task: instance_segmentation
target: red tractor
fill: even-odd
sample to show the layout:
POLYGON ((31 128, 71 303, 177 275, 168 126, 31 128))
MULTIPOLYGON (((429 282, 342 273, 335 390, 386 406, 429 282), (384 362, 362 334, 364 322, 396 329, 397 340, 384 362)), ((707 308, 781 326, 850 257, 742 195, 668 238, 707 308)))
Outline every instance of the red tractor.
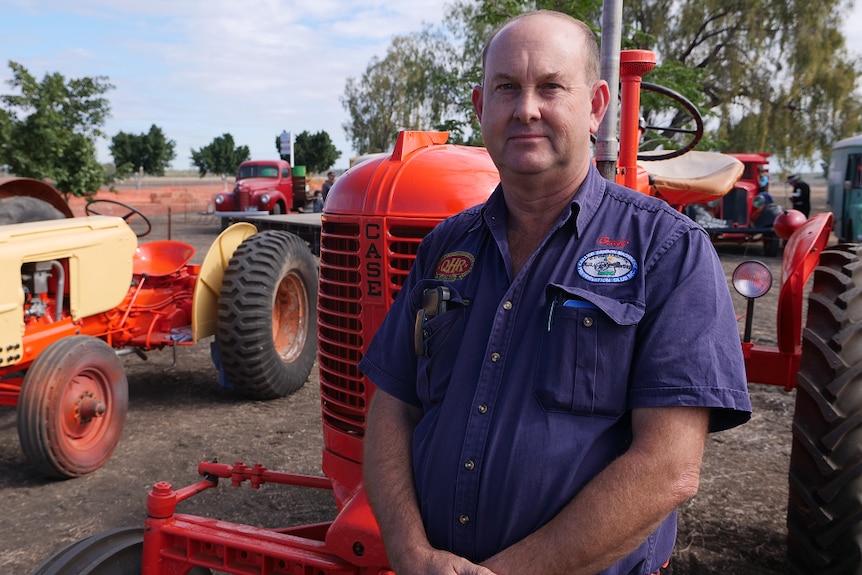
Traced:
MULTIPOLYGON (((155 483, 147 498, 147 517, 142 528, 112 530, 80 541, 57 552, 35 574, 107 573, 178 574, 182 573, 283 574, 292 573, 365 574, 390 572, 385 552, 361 482, 362 449, 367 409, 375 388, 355 367, 405 279, 422 238, 445 216, 485 200, 499 181, 495 168, 484 149, 447 145, 445 133, 402 132, 391 155, 359 164, 343 175, 332 189, 322 218, 318 312, 318 348, 324 445, 321 478, 276 472, 259 465, 200 463, 200 481, 177 490, 168 482, 155 483), (227 522, 176 512, 183 501, 218 485, 220 479, 230 479, 231 485, 275 483, 332 490, 339 513, 332 522, 272 529, 227 522)), ((800 396, 794 433, 802 450, 794 449, 793 481, 806 490, 791 494, 791 560, 797 573, 810 573, 859 558, 855 534, 859 504, 851 495, 860 473, 857 430, 862 423, 852 384, 859 378, 858 307, 862 269, 854 246, 825 249, 832 222, 831 214, 820 214, 796 227, 788 216, 775 225, 790 234, 784 257, 778 322, 778 346, 759 346, 743 340, 750 381, 793 388, 798 377, 800 396), (806 336, 801 338, 803 285, 816 268, 806 336)), ((696 173, 686 169, 688 153, 664 158, 678 162, 679 169, 655 176, 637 163, 639 80, 655 60, 650 52, 620 53, 623 94, 619 161, 613 166, 619 180, 646 193, 660 195, 676 206, 708 201, 729 191, 739 175, 738 167, 723 160, 717 166, 703 158, 696 173)), ((734 273, 734 284, 751 302, 771 286, 771 277, 759 265, 746 263, 734 273)))
POLYGON ((314 260, 304 241, 281 231, 258 232, 250 223, 235 224, 219 236, 201 265, 190 263, 195 248, 182 242, 165 240, 140 244, 128 220, 142 221, 141 237, 152 229, 149 220, 135 208, 112 200, 96 200, 86 205, 87 217, 75 218, 57 191, 42 181, 11 177, 0 182, 0 212, 15 222, 0 226, 0 364, 0 405, 17 406, 17 426, 22 449, 39 473, 56 478, 77 477, 94 471, 107 461, 120 439, 127 409, 127 383, 119 354, 133 352, 144 357, 147 351, 192 344, 215 333, 214 352, 226 381, 242 394, 260 399, 281 397, 303 386, 313 363, 316 344, 314 310, 317 286, 314 260), (122 217, 106 215, 118 209, 122 217))

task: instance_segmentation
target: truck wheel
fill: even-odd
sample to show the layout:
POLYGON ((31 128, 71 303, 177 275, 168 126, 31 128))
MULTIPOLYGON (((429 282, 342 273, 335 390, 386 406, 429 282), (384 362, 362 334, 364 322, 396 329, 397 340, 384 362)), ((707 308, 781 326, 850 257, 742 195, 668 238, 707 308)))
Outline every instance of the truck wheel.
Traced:
MULTIPOLYGON (((143 549, 143 527, 127 527, 114 529, 79 540, 58 551, 33 571, 30 575, 139 575, 142 571, 143 549)), ((187 575, 207 575, 212 573, 209 569, 196 567, 189 571, 187 575)))
POLYGON ((236 249, 225 272, 218 303, 218 323, 216 340, 223 370, 230 384, 241 394, 257 399, 274 399, 288 395, 303 387, 316 357, 317 341, 316 309, 318 274, 313 257, 306 243, 296 235, 276 230, 265 230, 249 237, 236 249))
POLYGON ((88 336, 72 336, 55 341, 39 354, 25 375, 19 399, 17 421, 19 437, 24 453, 40 472, 55 478, 69 478, 81 476, 96 470, 106 462, 119 442, 126 416, 128 397, 127 381, 122 364, 113 349, 101 340, 88 336))
POLYGON ((801 364, 798 374, 789 477, 788 528, 788 558, 792 574, 807 575, 823 573, 857 573, 862 557, 862 401, 862 265, 862 246, 845 244, 827 248, 821 255, 809 297, 807 322, 803 335, 801 364))

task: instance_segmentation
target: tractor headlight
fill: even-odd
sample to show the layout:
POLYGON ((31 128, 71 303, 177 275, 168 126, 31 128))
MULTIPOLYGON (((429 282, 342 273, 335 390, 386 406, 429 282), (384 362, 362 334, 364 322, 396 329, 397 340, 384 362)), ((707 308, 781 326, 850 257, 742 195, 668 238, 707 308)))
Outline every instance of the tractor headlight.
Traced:
POLYGON ((772 274, 768 267, 760 261, 752 260, 741 263, 734 271, 732 277, 732 284, 734 288, 738 293, 747 298, 757 298, 767 293, 771 287, 772 283, 772 274))

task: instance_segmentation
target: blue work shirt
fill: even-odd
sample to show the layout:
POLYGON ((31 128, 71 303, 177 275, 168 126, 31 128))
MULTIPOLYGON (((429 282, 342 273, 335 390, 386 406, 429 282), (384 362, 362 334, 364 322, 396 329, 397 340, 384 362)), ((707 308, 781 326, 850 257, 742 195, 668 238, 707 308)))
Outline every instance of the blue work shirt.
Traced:
MULTIPOLYGON (((358 367, 383 391, 424 411, 412 437, 415 485, 429 543, 478 563, 520 540, 552 519, 593 477, 628 448, 632 440, 631 409, 647 407, 692 406, 711 407, 710 430, 726 429, 748 420, 751 408, 736 320, 723 269, 706 233, 697 225, 660 200, 611 184, 593 167, 568 208, 519 273, 513 279, 507 241, 505 200, 499 187, 485 203, 446 219, 423 240, 408 278, 358 367), (423 291, 443 284, 450 289, 448 310, 422 323, 417 356, 414 339, 417 311, 423 304, 423 291)), ((654 573, 670 557, 676 534, 675 512, 634 552, 608 570, 605 574, 654 573)))

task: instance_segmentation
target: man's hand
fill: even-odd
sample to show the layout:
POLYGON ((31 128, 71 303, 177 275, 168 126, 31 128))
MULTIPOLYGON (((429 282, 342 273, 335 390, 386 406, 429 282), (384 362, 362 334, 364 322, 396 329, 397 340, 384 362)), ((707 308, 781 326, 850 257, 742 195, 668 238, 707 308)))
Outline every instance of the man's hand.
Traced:
POLYGON ((421 550, 415 550, 407 556, 392 558, 393 566, 396 575, 495 575, 492 571, 480 565, 475 564, 464 558, 445 551, 428 547, 421 550))

